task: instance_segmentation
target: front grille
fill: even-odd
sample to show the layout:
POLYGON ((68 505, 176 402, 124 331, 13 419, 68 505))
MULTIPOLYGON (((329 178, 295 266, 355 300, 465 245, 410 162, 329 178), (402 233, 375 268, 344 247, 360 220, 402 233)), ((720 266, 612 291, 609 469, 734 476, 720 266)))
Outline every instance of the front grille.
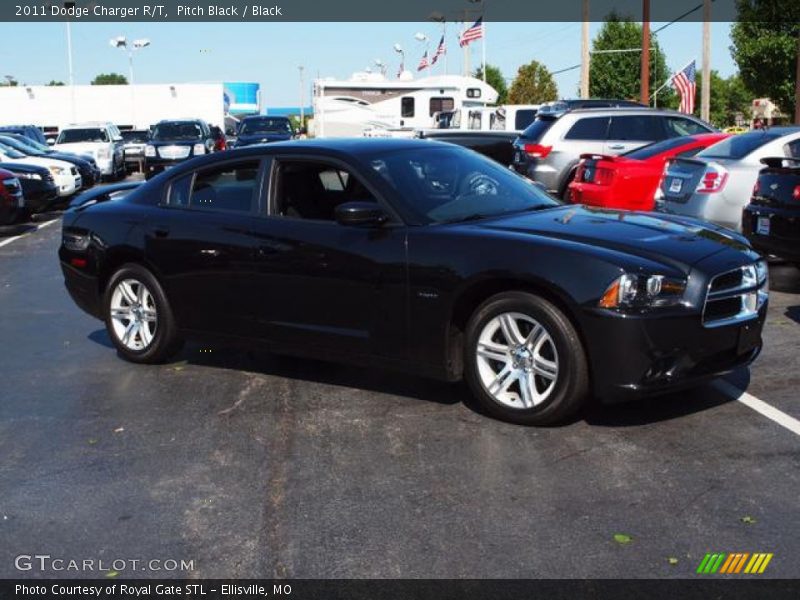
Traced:
POLYGON ((189 156, 191 149, 189 146, 176 146, 165 146, 157 148, 160 158, 173 159, 181 159, 186 158, 189 156))
POLYGON ((71 174, 74 176, 78 174, 77 168, 73 166, 73 167, 70 168, 71 174))
POLYGON ((767 278, 760 282, 756 264, 750 264, 714 276, 709 285, 703 315, 703 326, 708 327, 719 327, 750 319, 757 317, 759 311, 767 299, 767 278))

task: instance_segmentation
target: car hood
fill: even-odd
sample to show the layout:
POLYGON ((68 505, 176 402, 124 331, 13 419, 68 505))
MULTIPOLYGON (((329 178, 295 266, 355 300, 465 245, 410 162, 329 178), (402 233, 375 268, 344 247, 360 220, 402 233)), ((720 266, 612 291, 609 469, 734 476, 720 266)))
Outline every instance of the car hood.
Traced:
POLYGON ((283 141, 287 141, 292 139, 292 135, 288 133, 263 133, 265 134, 242 135, 237 138, 237 145, 245 145, 283 141))
POLYGON ((44 167, 49 169, 51 167, 58 167, 68 171, 75 166, 64 161, 42 157, 28 157, 13 159, 14 162, 44 167))
POLYGON ((656 216, 650 213, 611 210, 579 206, 563 206, 555 209, 517 215, 486 221, 477 225, 484 229, 518 234, 542 236, 560 239, 616 251, 658 262, 670 264, 682 270, 686 270, 706 257, 724 250, 746 251, 750 249, 746 239, 734 232, 690 218, 670 215, 656 216))

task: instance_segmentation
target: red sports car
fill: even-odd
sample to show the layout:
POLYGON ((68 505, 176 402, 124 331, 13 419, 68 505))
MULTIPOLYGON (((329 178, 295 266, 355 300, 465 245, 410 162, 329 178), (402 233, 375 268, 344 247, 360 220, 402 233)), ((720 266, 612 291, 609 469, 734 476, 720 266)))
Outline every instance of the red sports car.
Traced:
POLYGON ((691 156, 729 136, 723 133, 710 133, 668 139, 645 146, 619 156, 612 156, 592 154, 583 154, 573 182, 569 186, 569 200, 573 203, 609 208, 649 211, 653 209, 655 195, 666 161, 671 158, 691 156))

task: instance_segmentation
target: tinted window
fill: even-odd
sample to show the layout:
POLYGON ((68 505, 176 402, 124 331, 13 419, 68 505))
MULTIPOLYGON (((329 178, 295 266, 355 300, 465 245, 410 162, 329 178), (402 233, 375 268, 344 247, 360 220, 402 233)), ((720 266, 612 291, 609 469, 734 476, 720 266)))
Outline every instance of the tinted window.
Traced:
POLYGON ((694 140, 689 140, 677 138, 672 138, 647 145, 626 153, 623 156, 638 160, 646 160, 659 154, 673 150, 687 144, 687 142, 691 142, 694 140))
POLYGON ((612 117, 611 122, 608 139, 613 140, 648 141, 655 141, 663 139, 665 137, 662 126, 661 118, 649 115, 630 115, 628 116, 622 116, 612 117))
POLYGON ((189 205, 194 208, 209 210, 220 210, 244 212, 252 211, 253 206, 259 167, 259 161, 244 161, 198 171, 194 179, 189 200, 189 205))
POLYGON ((670 137, 677 137, 689 135, 693 135, 707 133, 711 131, 711 129, 689 119, 681 117, 667 117, 665 121, 667 133, 670 137))
POLYGON ((369 159, 370 166, 392 186, 404 201, 404 207, 420 221, 426 223, 437 223, 532 210, 560 205, 530 181, 495 162, 471 151, 455 147, 433 148, 393 151, 369 159))
POLYGON ((184 140, 197 140, 203 138, 203 128, 199 123, 193 122, 166 122, 157 124, 153 132, 152 139, 159 141, 184 140))
POLYGON ((431 117, 435 112, 446 111, 450 111, 454 110, 455 106, 454 99, 451 97, 438 97, 434 98, 431 98, 429 102, 429 113, 431 117))
POLYGON ((608 117, 594 117, 579 119, 566 134, 565 139, 576 140, 605 140, 608 127, 608 117))
POLYGON ((240 130, 240 135, 254 135, 270 133, 277 133, 290 134, 292 131, 290 121, 286 118, 266 117, 260 118, 247 118, 242 122, 240 130))
POLYGON ((550 128, 556 120, 555 118, 538 116, 523 132, 520 137, 532 141, 539 141, 550 128))
POLYGON ((536 115, 537 111, 536 109, 523 109, 517 111, 515 118, 515 130, 522 130, 529 126, 533 121, 536 115))
POLYGON ((121 133, 122 137, 125 142, 138 143, 142 143, 147 141, 149 132, 145 131, 135 130, 129 130, 127 131, 122 131, 121 133))
POLYGON ((401 117, 414 117, 415 111, 415 102, 414 98, 408 97, 403 97, 401 100, 401 117))
POLYGON ((171 183, 168 195, 167 202, 168 206, 183 207, 187 207, 189 203, 189 199, 191 190, 191 186, 194 175, 193 172, 185 175, 176 180, 171 183))
POLYGON ((89 142, 108 142, 109 138, 105 130, 100 128, 84 128, 80 129, 68 129, 61 132, 57 140, 58 144, 89 142))
POLYGON ((767 130, 759 130, 752 132, 732 136, 713 145, 701 152, 697 154, 697 158, 719 158, 740 159, 751 153, 764 145, 781 137, 784 133, 767 130))

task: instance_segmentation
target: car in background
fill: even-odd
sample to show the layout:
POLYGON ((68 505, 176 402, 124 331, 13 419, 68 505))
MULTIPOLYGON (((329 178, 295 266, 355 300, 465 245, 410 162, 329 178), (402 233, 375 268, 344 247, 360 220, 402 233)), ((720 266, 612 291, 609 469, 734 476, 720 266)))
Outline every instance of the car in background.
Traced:
POLYGON ((800 157, 800 127, 773 127, 732 136, 700 152, 693 158, 671 158, 666 165, 656 205, 657 211, 696 217, 737 231, 741 229, 743 209, 750 199, 754 185, 763 166, 761 159, 769 157, 800 157))
POLYGON ((46 139, 44 133, 39 127, 32 125, 5 125, 0 127, 0 133, 15 134, 24 136, 42 144, 46 144, 46 139))
POLYGON ((25 201, 20 181, 13 173, 0 168, 0 225, 9 225, 21 220, 25 213, 25 201))
POLYGON ((723 129, 722 132, 730 134, 739 134, 747 132, 751 130, 747 127, 739 126, 731 126, 723 129))
POLYGON ((214 152, 227 150, 228 144, 227 139, 225 134, 223 130, 219 126, 211 125, 210 128, 211 134, 214 140, 214 152))
POLYGON ((115 124, 108 122, 89 122, 80 124, 72 124, 62 128, 55 141, 54 149, 60 151, 91 155, 95 160, 103 178, 109 180, 124 177, 125 173, 125 166, 123 148, 124 143, 120 132, 115 124))
POLYGON ((517 172, 543 184, 552 194, 565 198, 568 187, 576 173, 581 155, 585 154, 618 155, 651 143, 675 137, 714 132, 713 128, 699 119, 675 111, 640 107, 584 108, 560 111, 558 102, 551 111, 545 106, 541 107, 534 122, 514 141, 513 167, 517 172))
POLYGON ((27 211, 33 213, 46 212, 59 202, 58 187, 49 169, 41 166, 18 163, 8 163, 0 162, 0 168, 14 174, 20 182, 25 200, 27 211))
POLYGON ((208 336, 251 341, 278 352, 358 364, 365 368, 390 366, 451 381, 465 379, 482 408, 497 418, 528 425, 558 422, 579 411, 591 396, 610 401, 690 387, 752 362, 762 349, 761 333, 767 310, 767 265, 742 236, 716 227, 673 217, 563 205, 540 188, 479 154, 450 144, 407 139, 338 139, 250 146, 192 160, 144 184, 120 199, 71 209, 63 217, 59 257, 66 288, 78 307, 104 322, 111 341, 121 358, 137 363, 160 363, 177 353, 185 337, 208 336))
POLYGON ((286 117, 274 116, 252 115, 242 119, 237 129, 237 139, 234 147, 241 147, 255 144, 259 144, 290 140, 294 138, 296 134, 290 120, 286 117))
POLYGON ((18 134, 8 134, 22 142, 56 159, 60 156, 65 156, 77 158, 88 163, 91 167, 92 173, 90 178, 92 181, 91 185, 100 182, 102 175, 96 161, 92 155, 88 153, 77 153, 59 152, 48 145, 18 134))
POLYGON ((760 171, 749 203, 744 209, 742 217, 742 229, 744 234, 755 248, 766 255, 773 255, 792 262, 800 269, 800 158, 771 157, 760 160, 766 167, 760 171))
POLYGON ((123 150, 126 169, 126 172, 139 171, 143 171, 144 155, 144 151, 150 137, 150 129, 132 129, 130 130, 122 130, 121 133, 123 140, 123 150))
POLYGON ((41 150, 35 146, 36 142, 22 136, 8 135, 4 135, 0 132, 0 142, 17 150, 29 156, 49 158, 63 161, 74 165, 78 170, 81 176, 83 189, 89 188, 99 181, 100 173, 91 157, 87 159, 75 154, 58 152, 46 147, 46 150, 41 150))
POLYGON ((581 160, 573 180, 568 187, 568 200, 572 203, 608 208, 649 211, 654 209, 654 199, 667 160, 676 156, 683 157, 693 156, 702 150, 728 137, 726 133, 709 133, 667 139, 647 145, 619 156, 585 154, 581 156, 581 160))
POLYGON ((214 153, 215 142, 209 126, 206 122, 200 119, 183 119, 181 120, 162 120, 153 127, 149 142, 145 145, 144 160, 144 172, 147 179, 190 158, 207 154, 214 153))
POLYGON ((428 129, 415 131, 414 137, 418 139, 425 139, 450 143, 471 149, 497 162, 506 167, 510 166, 513 156, 513 142, 516 137, 516 133, 507 131, 476 131, 453 129, 428 129))
POLYGON ((80 174, 75 166, 71 164, 60 160, 43 157, 35 157, 26 155, 5 144, 0 143, 0 161, 5 162, 14 162, 45 167, 49 170, 53 177, 57 186, 57 194, 59 198, 69 197, 82 188, 82 180, 80 174))

